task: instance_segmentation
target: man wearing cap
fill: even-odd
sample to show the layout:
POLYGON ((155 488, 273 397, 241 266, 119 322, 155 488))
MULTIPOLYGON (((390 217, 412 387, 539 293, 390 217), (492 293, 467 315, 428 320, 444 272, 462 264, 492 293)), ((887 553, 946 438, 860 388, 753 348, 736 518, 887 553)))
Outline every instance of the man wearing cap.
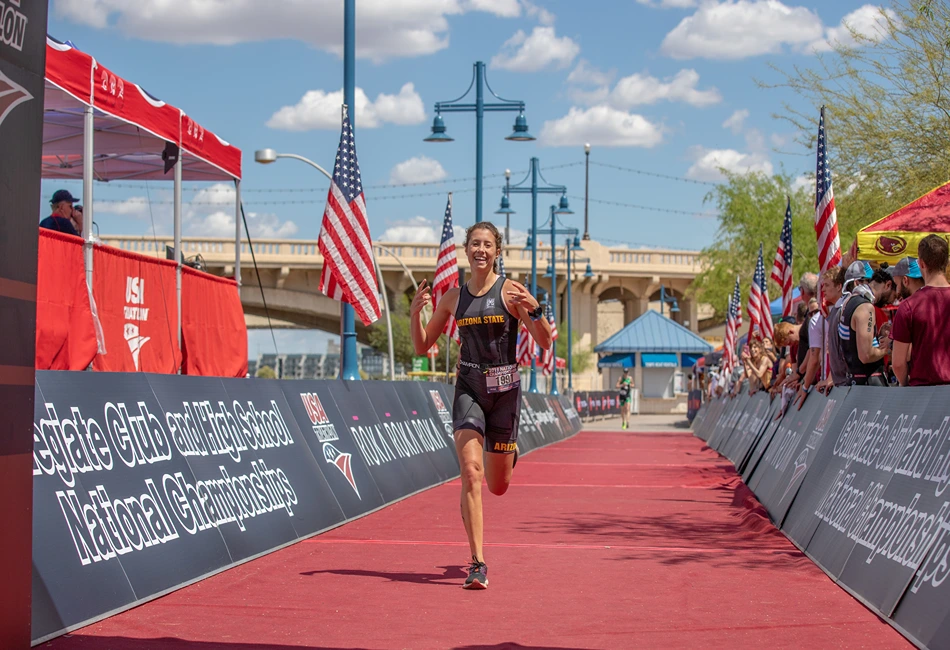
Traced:
POLYGON ((948 264, 948 241, 942 237, 928 234, 918 245, 918 263, 925 285, 908 298, 902 301, 895 315, 892 329, 893 345, 892 361, 894 372, 901 386, 921 386, 950 384, 950 339, 946 334, 947 324, 950 320, 950 284, 945 276, 948 264))
POLYGON ((73 224, 72 220, 74 216, 73 204, 78 200, 72 196, 68 190, 60 189, 55 192, 51 200, 52 214, 40 222, 40 227, 76 236, 80 236, 73 224))
POLYGON ((863 385, 888 386, 884 375, 884 357, 888 354, 890 342, 885 336, 880 342, 876 339, 876 317, 874 306, 879 297, 868 284, 873 276, 870 267, 866 262, 857 261, 850 265, 845 275, 845 289, 853 285, 853 290, 842 306, 840 315, 836 322, 838 343, 846 363, 847 385, 863 385))
POLYGON ((910 297, 917 291, 924 286, 924 282, 920 267, 916 258, 910 257, 905 257, 895 265, 885 270, 894 280, 897 287, 898 295, 902 300, 910 297))

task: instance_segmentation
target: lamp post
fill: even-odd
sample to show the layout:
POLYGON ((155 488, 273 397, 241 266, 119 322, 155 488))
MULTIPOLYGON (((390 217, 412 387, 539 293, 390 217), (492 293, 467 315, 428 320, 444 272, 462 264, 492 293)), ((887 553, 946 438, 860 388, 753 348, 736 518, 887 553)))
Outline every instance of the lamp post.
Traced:
POLYGON ((532 141, 536 139, 528 133, 528 127, 524 113, 525 105, 523 101, 505 99, 497 95, 490 87, 485 76, 485 64, 479 61, 474 64, 473 77, 469 87, 462 96, 450 101, 435 103, 435 112, 430 135, 423 140, 427 142, 450 142, 454 139, 447 135, 441 112, 474 112, 476 116, 476 192, 475 219, 477 223, 482 221, 483 118, 485 112, 518 112, 511 134, 504 139, 512 141, 532 141), (475 87, 475 103, 460 103, 469 93, 475 87), (499 101, 485 103, 483 88, 487 88, 488 92, 499 101))
POLYGON ((585 193, 584 216, 584 227, 583 240, 590 240, 588 225, 588 205, 589 183, 589 159, 591 148, 591 144, 587 143, 584 145, 585 157, 585 193))
POLYGON ((680 310, 678 306, 678 302, 674 295, 667 295, 664 284, 660 286, 660 314, 663 315, 664 304, 671 303, 670 312, 671 314, 678 313, 680 310))
MULTIPOLYGON (((533 156, 530 160, 530 168, 527 176, 518 183, 513 186, 507 183, 505 192, 502 197, 501 210, 510 210, 507 214, 513 213, 510 209, 509 194, 514 193, 530 194, 532 198, 532 217, 531 228, 526 248, 532 250, 531 277, 530 290, 533 296, 537 296, 537 200, 540 193, 562 194, 562 202, 566 207, 567 203, 566 195, 567 187, 562 185, 551 185, 539 186, 538 181, 539 177, 546 182, 540 172, 539 159, 533 156), (530 179, 530 185, 524 186, 521 185, 530 179)), ((533 358, 530 375, 529 392, 537 393, 536 374, 536 362, 533 358)))
POLYGON ((511 172, 510 168, 505 170, 506 185, 506 189, 501 201, 501 206, 494 214, 504 214, 506 218, 505 235, 505 244, 506 246, 510 244, 510 215, 515 212, 510 207, 510 202, 507 195, 510 189, 510 182, 511 172))
POLYGON ((567 239, 565 243, 565 253, 567 269, 567 281, 566 294, 567 304, 566 308, 567 312, 567 325, 568 347, 567 355, 568 387, 569 392, 573 392, 572 376, 573 372, 572 361, 572 350, 573 346, 572 335, 572 259, 575 261, 586 261, 587 265, 584 275, 585 279, 589 279, 594 277, 590 258, 576 258, 576 251, 581 250, 580 242, 575 234, 573 240, 567 239))
MULTIPOLYGON (((558 205, 551 205, 550 212, 551 256, 550 270, 551 274, 551 297, 550 301, 551 311, 551 318, 557 323, 557 297, 555 257, 556 249, 556 234, 566 234, 566 230, 558 230, 556 214, 573 214, 569 207, 567 197, 562 195, 558 205)), ((556 376, 556 353, 555 356, 555 369, 551 376, 550 394, 554 395, 558 395, 556 376)), ((569 337, 568 342, 568 349, 572 345, 569 337)), ((572 228, 571 230, 575 235, 578 231, 572 228)))

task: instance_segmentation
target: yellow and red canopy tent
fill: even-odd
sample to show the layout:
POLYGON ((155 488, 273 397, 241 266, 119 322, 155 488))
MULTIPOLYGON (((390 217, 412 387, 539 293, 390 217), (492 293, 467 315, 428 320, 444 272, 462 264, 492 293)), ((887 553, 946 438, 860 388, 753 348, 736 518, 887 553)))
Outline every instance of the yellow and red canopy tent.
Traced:
POLYGON ((937 234, 950 239, 950 182, 931 191, 887 216, 867 226, 858 232, 856 239, 856 259, 893 264, 906 256, 917 257, 917 248, 920 240, 931 234, 937 234))

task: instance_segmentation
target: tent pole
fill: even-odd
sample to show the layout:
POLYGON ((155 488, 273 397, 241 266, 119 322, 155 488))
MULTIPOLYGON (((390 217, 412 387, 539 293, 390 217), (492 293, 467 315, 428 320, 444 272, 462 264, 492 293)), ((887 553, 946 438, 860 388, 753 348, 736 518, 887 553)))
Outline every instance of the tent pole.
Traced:
POLYGON ((81 235, 84 242, 84 262, 87 287, 91 292, 93 287, 93 250, 92 227, 94 217, 93 194, 94 159, 94 114, 92 105, 85 105, 84 110, 84 123, 83 142, 84 146, 83 163, 83 187, 82 191, 84 215, 81 235))
POLYGON ((241 208, 241 195, 240 180, 235 178, 235 191, 236 195, 235 206, 235 253, 234 276, 237 283, 237 290, 240 296, 241 284, 241 233, 242 229, 241 208))
POLYGON ((176 327, 178 344, 180 350, 182 339, 182 318, 181 309, 182 287, 182 252, 181 231, 182 175, 182 157, 180 151, 174 167, 174 243, 174 257, 176 264, 176 290, 177 320, 176 327))

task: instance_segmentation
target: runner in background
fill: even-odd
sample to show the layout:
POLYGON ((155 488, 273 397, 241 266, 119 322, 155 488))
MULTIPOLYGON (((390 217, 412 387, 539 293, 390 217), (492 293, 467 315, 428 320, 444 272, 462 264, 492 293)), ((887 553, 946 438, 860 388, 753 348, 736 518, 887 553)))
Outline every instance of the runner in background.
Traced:
POLYGON ((451 314, 455 317, 461 340, 453 413, 454 436, 461 474, 461 510, 472 556, 464 589, 484 589, 489 585, 483 551, 482 481, 486 479, 490 493, 501 496, 507 491, 517 454, 517 439, 521 400, 519 367, 516 352, 519 320, 523 322, 536 343, 546 350, 552 345, 550 325, 539 303, 523 285, 498 275, 497 261, 502 251, 502 237, 491 222, 479 222, 466 230, 465 249, 471 271, 470 280, 460 288, 450 289, 440 300, 428 324, 423 327, 421 313, 431 302, 430 288, 425 281, 419 286, 411 306, 411 335, 416 354, 424 355, 442 333, 451 314))
POLYGON ((622 377, 618 381, 615 387, 619 390, 622 424, 622 429, 626 430, 629 425, 629 415, 632 402, 632 393, 634 385, 633 380, 629 375, 629 368, 624 368, 622 377))

